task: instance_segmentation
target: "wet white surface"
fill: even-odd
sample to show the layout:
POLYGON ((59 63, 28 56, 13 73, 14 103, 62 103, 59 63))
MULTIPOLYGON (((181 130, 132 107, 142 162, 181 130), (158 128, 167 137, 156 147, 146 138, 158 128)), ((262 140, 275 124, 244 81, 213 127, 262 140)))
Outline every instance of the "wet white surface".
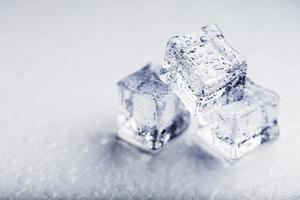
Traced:
POLYGON ((0 199, 7 197, 14 199, 52 199, 116 198, 129 199, 136 198, 165 199, 300 199, 300 81, 299 77, 300 25, 300 3, 296 1, 218 2, 184 1, 155 3, 151 1, 140 4, 136 1, 129 1, 125 4, 117 1, 82 2, 64 1, 40 2, 0 1, 0 199), (146 155, 118 143, 115 139, 115 125, 118 101, 116 81, 151 61, 158 63, 162 60, 165 45, 168 38, 179 33, 191 31, 212 22, 218 24, 233 47, 247 58, 249 68, 248 75, 255 82, 275 91, 281 96, 280 123, 281 134, 278 140, 261 148, 240 160, 232 166, 224 166, 218 161, 191 143, 192 129, 172 143, 163 151, 155 156, 146 155))

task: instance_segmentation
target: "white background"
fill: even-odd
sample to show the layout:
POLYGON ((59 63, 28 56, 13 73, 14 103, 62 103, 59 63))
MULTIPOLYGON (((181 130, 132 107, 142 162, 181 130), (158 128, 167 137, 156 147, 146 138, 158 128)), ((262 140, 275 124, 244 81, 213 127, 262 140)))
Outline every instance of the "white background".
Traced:
POLYGON ((51 1, 18 1, 0 0, 0 198, 8 197, 24 199, 71 198, 105 198, 196 199, 277 199, 300 198, 300 78, 299 73, 300 53, 300 2, 296 0, 278 1, 166 1, 51 1), (248 76, 254 81, 277 92, 281 98, 280 118, 279 119, 281 134, 278 140, 261 148, 240 160, 232 166, 223 166, 218 161, 190 143, 188 138, 190 131, 172 143, 157 156, 144 155, 134 149, 125 147, 115 142, 116 129, 115 124, 118 107, 118 96, 115 82, 149 62, 161 63, 166 43, 171 36, 196 30, 209 23, 215 23, 219 25, 230 44, 248 59, 248 76))

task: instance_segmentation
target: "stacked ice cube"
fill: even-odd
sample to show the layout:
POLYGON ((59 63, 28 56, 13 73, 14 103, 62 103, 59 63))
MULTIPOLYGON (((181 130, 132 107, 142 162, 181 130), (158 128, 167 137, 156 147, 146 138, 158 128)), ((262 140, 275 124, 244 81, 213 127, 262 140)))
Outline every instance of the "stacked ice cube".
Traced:
POLYGON ((199 129, 196 134, 201 145, 219 155, 229 160, 234 160, 263 143, 277 137, 278 135, 277 118, 277 114, 279 99, 276 94, 257 85, 246 77, 246 71, 247 67, 245 59, 227 44, 221 31, 216 25, 209 25, 202 28, 200 31, 173 37, 168 42, 166 51, 165 62, 160 74, 161 79, 166 83, 171 86, 173 90, 185 104, 187 108, 198 120, 199 129))
POLYGON ((155 69, 149 65, 118 82, 120 90, 122 106, 122 111, 119 117, 119 137, 144 149, 157 150, 161 148, 171 139, 183 132, 189 123, 189 115, 185 108, 189 111, 197 122, 196 140, 202 147, 228 160, 234 160, 264 143, 277 137, 279 133, 277 123, 277 117, 279 97, 273 92, 258 86, 246 77, 247 64, 244 58, 227 44, 222 33, 218 27, 212 24, 204 27, 195 32, 173 37, 167 43, 164 65, 155 69), (155 72, 160 68, 159 75, 155 72))
POLYGON ((242 99, 247 66, 244 58, 240 55, 226 43, 223 35, 216 25, 210 25, 202 28, 200 31, 173 37, 167 43, 164 66, 161 70, 160 77, 165 83, 171 86, 173 90, 182 100, 190 112, 195 115, 212 109, 218 104, 225 104, 242 99))

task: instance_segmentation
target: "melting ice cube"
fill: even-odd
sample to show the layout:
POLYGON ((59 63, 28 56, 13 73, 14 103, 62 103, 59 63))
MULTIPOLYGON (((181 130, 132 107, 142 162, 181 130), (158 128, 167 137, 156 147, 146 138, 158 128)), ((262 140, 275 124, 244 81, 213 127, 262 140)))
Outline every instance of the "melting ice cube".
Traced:
POLYGON ((121 102, 121 110, 118 119, 118 127, 119 137, 145 150, 155 151, 160 149, 171 139, 179 135, 187 127, 189 120, 189 115, 179 98, 171 91, 169 87, 161 81, 155 71, 158 67, 148 65, 143 68, 119 81, 118 86, 120 92, 121 102))
POLYGON ((217 104, 224 104, 242 99, 247 66, 245 59, 227 44, 222 33, 216 25, 212 24, 204 27, 195 32, 173 37, 168 41, 166 49, 165 61, 163 67, 160 71, 160 77, 163 81, 171 86, 175 92, 182 100, 190 112, 196 115, 200 112, 208 111, 217 104))
POLYGON ((279 96, 273 92, 263 88, 255 84, 250 80, 246 79, 244 95, 243 99, 217 108, 203 115, 203 121, 199 123, 200 128, 197 132, 197 138, 201 145, 206 147, 221 156, 227 160, 234 160, 264 143, 275 138, 279 135, 279 131, 277 123, 277 119, 279 104, 279 96))

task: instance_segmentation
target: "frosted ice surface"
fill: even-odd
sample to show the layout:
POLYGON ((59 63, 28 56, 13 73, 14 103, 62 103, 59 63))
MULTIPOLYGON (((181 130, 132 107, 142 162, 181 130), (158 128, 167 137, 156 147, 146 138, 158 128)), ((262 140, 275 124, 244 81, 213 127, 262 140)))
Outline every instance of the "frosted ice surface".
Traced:
POLYGON ((177 136, 187 127, 189 119, 189 115, 179 98, 171 91, 169 87, 160 80, 154 70, 157 68, 147 64, 147 66, 119 81, 118 84, 121 100, 121 111, 118 118, 119 137, 146 150, 157 151, 171 139, 177 136))
POLYGON ((216 25, 212 24, 202 28, 198 31, 173 37, 168 41, 166 49, 165 61, 163 67, 160 72, 160 78, 166 83, 172 86, 177 95, 180 97, 190 111, 194 114, 204 111, 209 111, 214 105, 218 104, 222 105, 242 98, 247 66, 245 59, 227 44, 221 31, 216 25))
POLYGON ((217 108, 208 113, 203 116, 203 121, 199 122, 200 129, 196 132, 200 143, 209 149, 228 160, 234 160, 264 143, 277 137, 279 134, 277 123, 277 115, 279 104, 279 96, 273 92, 272 92, 257 85, 250 80, 246 78, 245 90, 243 99, 217 108))

